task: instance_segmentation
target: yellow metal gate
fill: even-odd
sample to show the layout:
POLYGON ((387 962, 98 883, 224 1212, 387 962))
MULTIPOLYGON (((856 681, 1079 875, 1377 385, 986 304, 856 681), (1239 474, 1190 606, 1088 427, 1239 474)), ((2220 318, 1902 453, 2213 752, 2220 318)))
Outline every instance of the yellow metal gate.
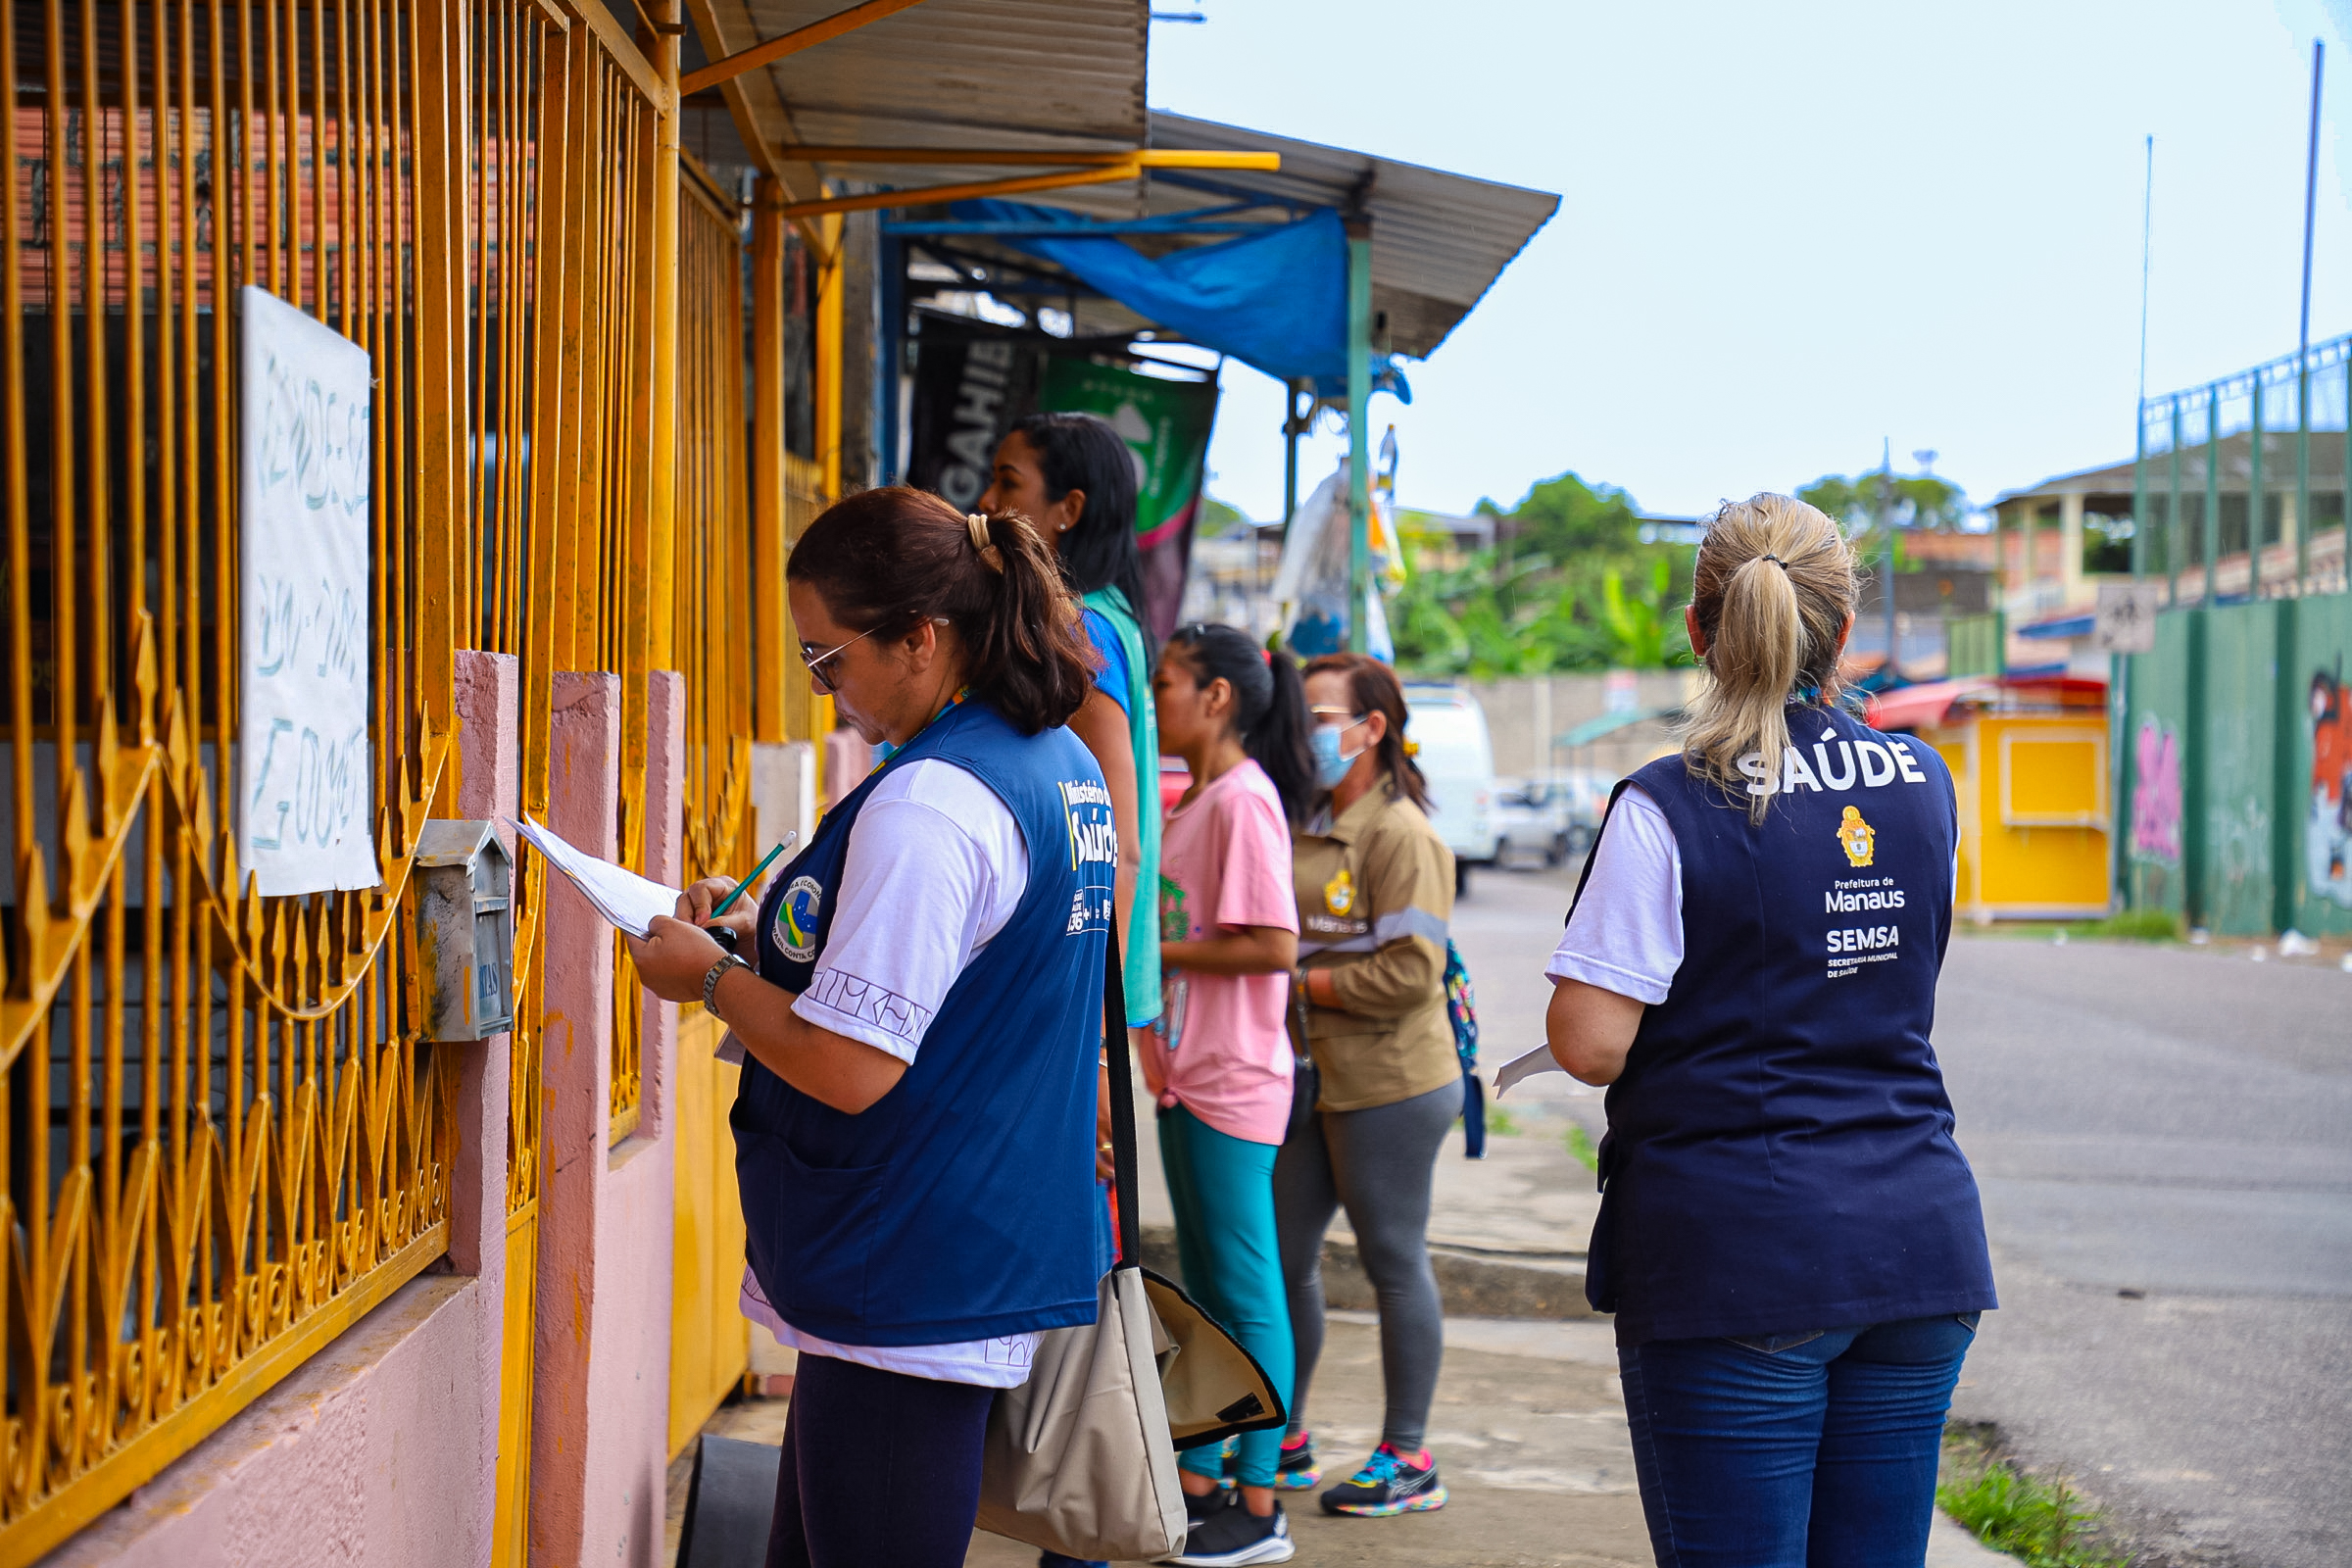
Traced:
POLYGON ((30 1562, 194 1444, 444 1250, 452 1077, 439 1050, 416 1040, 417 987, 402 913, 414 843, 447 770, 465 483, 459 460, 461 313, 450 265, 465 243, 453 139, 462 37, 453 6, 348 0, 258 9, 45 3, 14 6, 0 27, 0 504, 5 506, 6 936, 0 1006, 0 1160, 8 1174, 0 1331, 9 1382, 0 1439, 0 1564, 30 1562), (265 900, 242 877, 224 802, 239 706, 233 288, 262 285, 366 347, 382 380, 374 430, 373 792, 378 889, 265 900))

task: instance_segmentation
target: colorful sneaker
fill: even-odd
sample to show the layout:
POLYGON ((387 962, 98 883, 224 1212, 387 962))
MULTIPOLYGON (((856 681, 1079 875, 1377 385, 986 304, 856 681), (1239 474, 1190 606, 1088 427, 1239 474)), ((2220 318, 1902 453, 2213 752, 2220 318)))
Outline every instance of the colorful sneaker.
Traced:
POLYGON ((1188 1537, 1182 1551, 1162 1561, 1193 1568, 1239 1568, 1243 1565, 1279 1563, 1291 1560, 1297 1554, 1284 1511, 1278 1500, 1271 1515, 1262 1517, 1251 1514, 1237 1490, 1213 1494, 1209 1511, 1203 1516, 1188 1515, 1188 1537))
POLYGON ((1426 1449, 1408 1459, 1384 1443, 1354 1476, 1322 1494, 1321 1504, 1326 1513, 1341 1513, 1366 1517, 1387 1517, 1410 1511, 1429 1511, 1445 1506, 1448 1494, 1440 1480, 1434 1459, 1426 1449))
POLYGON ((1278 1490, 1309 1490, 1320 1480, 1322 1473, 1316 1461, 1311 1432, 1302 1431, 1285 1438, 1281 1449, 1275 1485, 1278 1490))

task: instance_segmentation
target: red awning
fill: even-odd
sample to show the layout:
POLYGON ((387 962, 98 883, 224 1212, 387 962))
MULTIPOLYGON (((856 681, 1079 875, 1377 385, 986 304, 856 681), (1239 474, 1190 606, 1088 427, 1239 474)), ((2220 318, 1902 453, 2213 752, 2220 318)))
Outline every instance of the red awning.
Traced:
POLYGON ((1992 676, 1979 676, 1910 686, 1872 695, 1864 716, 1873 727, 1882 730, 1911 730, 1942 724, 1950 707, 1965 696, 1994 688, 1999 682, 1992 676))

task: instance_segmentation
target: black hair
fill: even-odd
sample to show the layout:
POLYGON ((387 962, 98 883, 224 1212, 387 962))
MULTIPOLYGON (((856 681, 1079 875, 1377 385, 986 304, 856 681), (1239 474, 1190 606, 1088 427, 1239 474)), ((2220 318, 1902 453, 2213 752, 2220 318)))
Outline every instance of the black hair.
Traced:
POLYGON ((1274 784, 1292 827, 1302 827, 1322 797, 1309 745, 1310 721, 1299 668, 1286 653, 1265 651, 1241 630, 1226 624, 1196 622, 1179 627, 1171 635, 1168 647, 1181 653, 1202 686, 1222 677, 1236 694, 1231 722, 1247 755, 1256 761, 1274 784))
POLYGON ((1049 504, 1059 502, 1074 489, 1084 494, 1079 520, 1057 541, 1062 567, 1079 594, 1115 586, 1121 593, 1144 638, 1147 667, 1155 662, 1156 654, 1145 613, 1143 564, 1135 530, 1138 492, 1135 455, 1106 420, 1091 414, 1039 412, 1020 418, 1008 433, 1019 434, 1037 455, 1049 504))
POLYGON ((857 631, 895 634, 942 616, 956 628, 965 651, 967 688, 1026 735, 1066 723, 1094 688, 1095 658, 1052 549, 1027 519, 1011 514, 965 514, 930 492, 896 485, 855 493, 827 509, 801 535, 787 560, 786 580, 808 582, 819 593, 833 618, 857 631))
POLYGON ((1358 715, 1381 712, 1386 718, 1385 732, 1377 747, 1378 769, 1391 775, 1396 790, 1424 811, 1431 809, 1426 779, 1407 748, 1404 731, 1410 715, 1400 682, 1391 667, 1365 654, 1346 653, 1317 656, 1305 665, 1305 675, 1334 672, 1347 676, 1351 706, 1358 715))

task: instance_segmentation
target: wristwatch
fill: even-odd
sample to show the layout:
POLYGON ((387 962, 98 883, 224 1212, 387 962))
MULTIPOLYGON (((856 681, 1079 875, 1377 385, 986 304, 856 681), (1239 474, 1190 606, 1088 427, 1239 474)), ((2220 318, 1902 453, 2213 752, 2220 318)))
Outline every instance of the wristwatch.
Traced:
POLYGON ((728 953, 710 967, 705 976, 702 987, 702 998, 705 1008, 711 1016, 725 1022, 715 1005, 715 992, 725 973, 732 968, 740 968, 753 973, 753 965, 736 954, 728 953))

